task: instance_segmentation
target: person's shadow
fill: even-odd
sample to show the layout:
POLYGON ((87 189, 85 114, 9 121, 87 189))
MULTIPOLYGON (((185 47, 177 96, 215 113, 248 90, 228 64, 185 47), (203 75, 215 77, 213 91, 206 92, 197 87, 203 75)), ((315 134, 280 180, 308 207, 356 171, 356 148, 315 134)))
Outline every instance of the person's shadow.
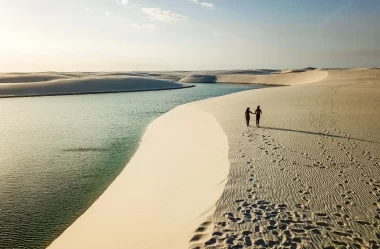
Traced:
POLYGON ((379 142, 362 139, 349 137, 347 136, 342 136, 325 133, 319 132, 315 132, 307 131, 297 130, 282 128, 272 127, 260 126, 261 128, 270 130, 274 130, 290 132, 294 132, 306 134, 314 135, 331 137, 336 138, 341 138, 355 140, 365 142, 380 144, 379 142))

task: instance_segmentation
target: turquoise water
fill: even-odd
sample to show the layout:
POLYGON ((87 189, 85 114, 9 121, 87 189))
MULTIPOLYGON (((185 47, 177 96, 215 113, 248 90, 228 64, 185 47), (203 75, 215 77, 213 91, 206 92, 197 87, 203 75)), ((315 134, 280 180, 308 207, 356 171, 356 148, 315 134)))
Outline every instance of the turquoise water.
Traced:
POLYGON ((44 248, 90 206, 100 195, 120 172, 133 154, 146 126, 154 119, 181 104, 254 88, 246 85, 211 84, 198 84, 195 88, 165 91, 109 94, 44 97, 0 99, 0 232, 0 248, 44 248))

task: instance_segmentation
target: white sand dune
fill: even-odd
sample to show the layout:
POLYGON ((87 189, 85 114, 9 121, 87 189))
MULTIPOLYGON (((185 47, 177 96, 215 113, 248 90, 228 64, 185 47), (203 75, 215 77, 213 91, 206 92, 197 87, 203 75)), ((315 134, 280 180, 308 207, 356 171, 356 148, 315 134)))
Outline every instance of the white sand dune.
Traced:
POLYGON ((318 83, 278 88, 261 89, 239 93, 201 102, 196 107, 213 114, 221 125, 229 140, 230 172, 224 193, 218 202, 213 218, 214 226, 207 242, 193 243, 191 248, 232 248, 233 244, 239 248, 342 248, 379 248, 380 242, 380 133, 377 128, 380 120, 380 72, 376 70, 332 70, 324 80, 318 83), (243 112, 247 106, 254 107, 261 104, 263 111, 262 128, 244 128, 243 112))
POLYGON ((43 82, 44 80, 48 80, 48 81, 52 80, 70 78, 70 76, 64 75, 62 75, 58 73, 1 73, 0 76, 0 83, 26 83, 39 82, 43 82))
MULTIPOLYGON (((51 245, 48 249, 79 249, 112 248, 116 249, 133 248, 139 249, 152 248, 161 248, 170 249, 187 248, 188 242, 192 235, 193 229, 213 214, 216 201, 221 195, 228 172, 228 141, 221 128, 212 115, 195 109, 190 105, 185 105, 171 111, 150 124, 142 139, 140 147, 130 162, 123 171, 100 198, 70 227, 51 245), (192 160, 183 160, 191 156, 192 160)), ((204 222, 204 231, 211 230, 210 223, 204 222)))
POLYGON ((277 85, 290 85, 310 83, 316 82, 321 80, 328 76, 328 71, 303 70, 295 73, 293 69, 291 72, 278 74, 259 75, 251 74, 191 74, 180 80, 180 82, 197 83, 195 82, 206 83, 229 83, 252 84, 277 85))
POLYGON ((181 82, 192 83, 216 83, 217 79, 217 76, 213 74, 192 74, 188 76, 187 76, 179 81, 181 82))
POLYGON ((374 69, 366 70, 348 70, 310 71, 298 73, 285 73, 278 76, 264 76, 261 81, 292 85, 287 87, 257 89, 202 101, 179 107, 159 118, 149 126, 143 138, 139 149, 125 169, 93 206, 58 238, 48 249, 147 248, 163 249, 198 248, 378 248, 380 236, 380 135, 378 127, 380 119, 380 70, 374 69), (261 104, 263 111, 262 128, 245 127, 244 112, 247 105, 253 108, 261 104), (225 180, 229 164, 229 175, 225 180))
POLYGON ((221 75, 225 74, 230 75, 240 74, 251 75, 258 75, 273 74, 281 72, 281 70, 271 69, 256 69, 252 70, 229 70, 217 71, 213 71, 207 72, 212 74, 221 75))
POLYGON ((168 72, 150 72, 146 71, 148 72, 109 72, 99 73, 96 75, 101 76, 135 76, 151 78, 177 82, 183 78, 186 74, 186 72, 166 71, 168 72))
POLYGON ((94 93, 102 93, 123 92, 136 91, 159 90, 176 89, 190 86, 177 83, 154 79, 141 77, 125 76, 98 76, 96 77, 70 78, 66 79, 53 80, 45 82, 26 83, 0 84, 0 97, 11 97, 34 96, 57 95, 75 94, 94 93))
POLYGON ((225 83, 229 82, 232 83, 245 83, 254 84, 277 85, 291 85, 311 83, 320 81, 326 77, 327 77, 328 73, 327 71, 306 71, 304 72, 295 72, 283 74, 274 74, 259 76, 249 76, 241 75, 243 76, 230 75, 226 75, 218 77, 218 82, 225 83))

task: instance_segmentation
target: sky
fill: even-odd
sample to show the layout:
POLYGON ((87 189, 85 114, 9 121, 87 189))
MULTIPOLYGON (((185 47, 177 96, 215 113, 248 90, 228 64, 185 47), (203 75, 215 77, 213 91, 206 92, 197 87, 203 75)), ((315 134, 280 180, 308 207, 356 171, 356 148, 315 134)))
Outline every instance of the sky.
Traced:
POLYGON ((60 71, 122 71, 256 69, 268 68, 275 69, 287 69, 309 67, 380 67, 380 0, 182 0, 13 0, 0 0, 0 72, 60 71))

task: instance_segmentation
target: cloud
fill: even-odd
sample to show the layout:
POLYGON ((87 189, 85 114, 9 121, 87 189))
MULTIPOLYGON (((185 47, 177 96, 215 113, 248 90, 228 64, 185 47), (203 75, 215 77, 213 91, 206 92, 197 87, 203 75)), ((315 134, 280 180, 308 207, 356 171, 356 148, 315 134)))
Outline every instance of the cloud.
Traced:
POLYGON ((212 9, 216 6, 212 3, 208 2, 202 2, 198 0, 189 0, 189 1, 208 8, 211 9, 212 9))
POLYGON ((128 5, 129 1, 130 0, 117 0, 117 3, 124 5, 128 5))
POLYGON ((111 15, 111 13, 107 11, 106 10, 105 15, 107 15, 107 16, 111 15))
POLYGON ((204 2, 202 2, 199 4, 208 8, 213 9, 214 8, 214 4, 212 3, 204 2))
POLYGON ((146 14, 148 15, 150 19, 155 20, 163 21, 167 22, 171 22, 187 20, 187 17, 173 12, 169 10, 161 10, 161 8, 142 8, 141 10, 146 14))

